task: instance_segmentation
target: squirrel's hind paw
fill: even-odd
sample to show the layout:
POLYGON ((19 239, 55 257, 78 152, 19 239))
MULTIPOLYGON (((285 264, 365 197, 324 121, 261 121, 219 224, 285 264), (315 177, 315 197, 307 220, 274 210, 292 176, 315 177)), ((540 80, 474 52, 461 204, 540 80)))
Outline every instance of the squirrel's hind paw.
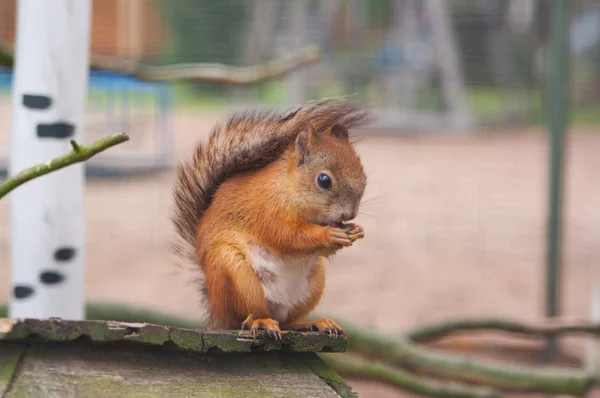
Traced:
POLYGON ((346 332, 337 323, 330 319, 326 318, 323 318, 318 320, 310 322, 303 322, 290 325, 289 328, 290 330, 303 332, 304 331, 318 331, 322 333, 329 334, 329 336, 338 337, 338 335, 347 336, 346 332))
POLYGON ((278 321, 270 318, 255 319, 251 313, 242 323, 241 328, 242 331, 249 330, 254 338, 256 337, 259 330, 265 330, 269 335, 277 340, 281 340, 282 338, 281 332, 278 321))

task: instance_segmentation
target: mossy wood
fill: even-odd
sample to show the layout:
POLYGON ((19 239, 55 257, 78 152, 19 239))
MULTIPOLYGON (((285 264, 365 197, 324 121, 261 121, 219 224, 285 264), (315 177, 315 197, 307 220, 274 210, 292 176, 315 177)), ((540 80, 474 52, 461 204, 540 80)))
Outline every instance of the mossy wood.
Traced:
POLYGON ((261 334, 255 339, 246 334, 234 331, 219 331, 179 328, 143 323, 127 323, 107 321, 81 321, 21 319, 0 319, 0 397, 9 398, 52 396, 69 397, 150 397, 241 397, 344 397, 357 396, 340 377, 319 359, 316 352, 343 352, 346 348, 346 340, 317 333, 284 332, 280 342, 261 334))

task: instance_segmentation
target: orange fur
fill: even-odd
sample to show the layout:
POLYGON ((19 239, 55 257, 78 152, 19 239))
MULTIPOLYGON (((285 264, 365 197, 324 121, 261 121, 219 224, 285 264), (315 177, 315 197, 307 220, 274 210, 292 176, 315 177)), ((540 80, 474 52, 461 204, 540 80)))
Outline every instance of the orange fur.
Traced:
MULTIPOLYGON (((310 124, 303 124, 306 128, 294 135, 282 152, 270 162, 259 167, 249 167, 226 176, 209 198, 203 196, 198 202, 200 211, 181 207, 192 205, 192 170, 180 172, 180 184, 176 187, 180 229, 192 225, 185 217, 195 213, 200 217, 194 232, 186 231, 186 236, 194 236, 195 256, 203 272, 209 307, 210 318, 214 326, 227 329, 243 328, 251 330, 253 334, 259 329, 264 329, 273 336, 280 336, 280 328, 289 329, 309 328, 337 334, 343 332, 336 323, 327 319, 308 324, 301 322, 321 300, 325 285, 326 258, 364 236, 363 228, 354 224, 340 225, 355 217, 366 182, 362 166, 348 139, 346 128, 337 124, 316 130, 311 129, 310 124), (326 170, 332 181, 332 189, 319 189, 314 178, 326 170), (288 279, 296 277, 305 279, 306 287, 299 279, 299 287, 288 279), (274 287, 271 279, 286 282, 274 287)), ((196 163, 196 167, 205 160, 201 158, 196 163)))

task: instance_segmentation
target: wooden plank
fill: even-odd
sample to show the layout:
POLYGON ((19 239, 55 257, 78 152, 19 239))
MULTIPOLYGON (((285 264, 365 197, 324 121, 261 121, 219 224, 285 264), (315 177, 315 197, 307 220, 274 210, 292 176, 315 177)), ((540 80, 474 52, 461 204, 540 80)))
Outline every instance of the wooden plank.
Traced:
POLYGON ((335 398, 341 396, 318 375, 305 363, 305 358, 316 354, 286 354, 280 353, 244 354, 211 354, 185 353, 161 349, 160 347, 142 347, 99 346, 84 343, 56 344, 31 346, 21 366, 18 376, 13 383, 11 397, 152 397, 291 397, 305 398, 312 397, 335 398))
POLYGON ((159 396, 164 397, 276 397, 357 397, 347 384, 314 353, 319 352, 343 352, 346 348, 346 339, 315 332, 305 333, 284 331, 280 341, 261 333, 255 338, 244 332, 180 328, 154 324, 105 321, 76 321, 56 319, 0 319, 0 396, 4 390, 9 389, 5 397, 93 397, 116 396, 139 397, 159 396))
POLYGON ((27 342, 42 340, 48 342, 69 342, 83 338, 96 343, 126 342, 130 345, 146 345, 165 346, 187 351, 213 353, 246 353, 275 351, 292 352, 345 352, 347 344, 345 337, 331 337, 323 333, 313 332, 300 333, 284 331, 281 340, 276 340, 261 332, 255 340, 248 332, 189 329, 143 323, 129 323, 109 321, 72 321, 57 319, 40 320, 36 319, 0 319, 0 341, 27 342))
POLYGON ((20 361, 25 351, 25 346, 18 344, 0 344, 0 396, 4 396, 4 394, 10 385, 14 378, 20 361))

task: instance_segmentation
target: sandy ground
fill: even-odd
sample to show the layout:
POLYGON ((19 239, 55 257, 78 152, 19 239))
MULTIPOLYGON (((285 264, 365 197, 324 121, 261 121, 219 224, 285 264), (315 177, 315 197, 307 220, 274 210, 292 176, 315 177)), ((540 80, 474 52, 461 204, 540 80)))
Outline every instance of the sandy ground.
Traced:
MULTIPOLYGON (((338 254, 329 268, 327 288, 319 312, 352 320, 384 332, 397 332, 428 322, 467 316, 503 316, 519 319, 536 320, 543 314, 543 298, 548 149, 546 138, 538 128, 495 131, 483 138, 424 138, 364 137, 357 146, 369 176, 369 186, 365 196, 368 202, 358 220, 366 228, 366 239, 338 254)), ((88 181, 86 191, 87 253, 86 291, 88 299, 128 303, 186 316, 200 316, 195 288, 187 275, 180 274, 172 265, 168 249, 171 230, 169 219, 172 172, 147 177, 107 181, 88 181)), ((564 250, 563 309, 568 315, 587 316, 591 289, 600 283, 600 135, 594 127, 578 129, 571 134, 567 153, 564 250)), ((177 156, 188 156, 194 141, 205 137, 211 125, 220 115, 181 113, 175 119, 177 156)), ((8 201, 1 201, 0 210, 0 303, 9 297, 9 244, 8 201)), ((374 384, 352 380, 352 384, 365 397, 409 396, 374 384)))

